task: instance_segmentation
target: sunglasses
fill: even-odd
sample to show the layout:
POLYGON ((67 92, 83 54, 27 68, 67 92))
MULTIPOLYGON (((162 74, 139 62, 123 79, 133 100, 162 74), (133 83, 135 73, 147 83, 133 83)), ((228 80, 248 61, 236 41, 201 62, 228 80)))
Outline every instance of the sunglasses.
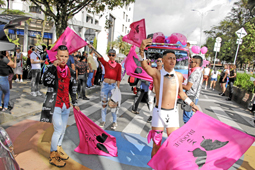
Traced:
POLYGON ((195 63, 197 62, 191 61, 189 62, 191 63, 195 63))
POLYGON ((162 62, 162 60, 157 60, 157 62, 162 62))
POLYGON ((115 54, 108 54, 109 57, 112 57, 110 56, 115 57, 115 54))

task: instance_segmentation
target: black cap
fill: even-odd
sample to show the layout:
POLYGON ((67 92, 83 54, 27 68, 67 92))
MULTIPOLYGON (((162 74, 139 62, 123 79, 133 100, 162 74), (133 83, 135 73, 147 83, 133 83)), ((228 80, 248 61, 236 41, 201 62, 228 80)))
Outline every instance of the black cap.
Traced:
POLYGON ((116 54, 116 51, 113 49, 111 49, 107 52, 109 53, 107 54, 112 53, 116 54))

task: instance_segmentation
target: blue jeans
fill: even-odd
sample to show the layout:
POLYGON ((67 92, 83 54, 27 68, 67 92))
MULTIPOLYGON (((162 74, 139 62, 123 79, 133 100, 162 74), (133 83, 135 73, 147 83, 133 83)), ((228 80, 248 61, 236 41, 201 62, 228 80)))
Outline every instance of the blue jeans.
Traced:
POLYGON ((8 104, 10 95, 10 90, 9 85, 8 76, 0 76, 0 104, 1 104, 0 106, 2 106, 2 97, 3 93, 5 95, 4 98, 4 108, 8 108, 8 104))
POLYGON ((87 87, 91 87, 92 85, 91 81, 93 77, 93 72, 89 72, 91 73, 88 73, 87 83, 87 87))
POLYGON ((106 74, 102 74, 102 78, 101 80, 103 83, 104 79, 104 75, 106 74))
POLYGON ((54 108, 53 119, 53 124, 54 130, 51 141, 51 151, 57 151, 57 146, 61 146, 64 136, 66 128, 69 115, 70 111, 70 107, 67 109, 65 104, 63 104, 62 110, 60 107, 56 107, 54 108))
MULTIPOLYGON (((183 119, 184 123, 187 123, 189 120, 193 115, 193 111, 187 112, 188 111, 183 111, 183 119)), ((197 105, 198 101, 198 99, 195 100, 195 105, 197 105)))
MULTIPOLYGON (((102 108, 101 113, 102 121, 105 122, 107 110, 108 98, 110 98, 112 94, 111 91, 113 89, 116 87, 116 83, 113 83, 111 84, 103 82, 102 86, 101 87, 101 94, 102 108), (105 109, 104 107, 105 105, 105 109)), ((113 117, 113 122, 116 122, 117 120, 117 116, 118 108, 115 112, 111 112, 113 117)))

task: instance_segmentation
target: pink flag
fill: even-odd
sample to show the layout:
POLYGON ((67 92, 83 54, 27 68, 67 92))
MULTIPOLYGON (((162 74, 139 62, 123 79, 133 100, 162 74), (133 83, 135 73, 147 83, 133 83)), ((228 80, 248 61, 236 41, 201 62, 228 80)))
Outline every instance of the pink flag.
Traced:
POLYGON ((248 149, 254 142, 255 138, 245 133, 223 123, 203 113, 198 111, 192 117, 186 124, 179 129, 173 132, 167 139, 163 144, 157 153, 147 164, 156 170, 210 170, 226 170, 230 168, 248 149))
POLYGON ((85 154, 93 154, 107 156, 112 156, 116 157, 117 155, 117 151, 116 138, 110 135, 102 129, 80 111, 79 112, 75 109, 73 109, 76 122, 79 133, 80 142, 79 145, 74 151, 85 154))
MULTIPOLYGON (((63 33, 55 43, 54 47, 49 51, 56 52, 58 48, 60 45, 64 45, 67 46, 69 53, 70 54, 71 54, 81 48, 87 45, 87 43, 78 35, 71 29, 68 26, 65 31, 63 33)), ((51 55, 47 52, 51 61, 53 60, 54 62, 55 55, 54 57, 52 52, 51 55)))
POLYGON ((202 67, 206 67, 206 65, 210 64, 210 62, 206 60, 203 60, 203 64, 202 67))
POLYGON ((49 59, 52 63, 53 62, 56 60, 57 51, 55 51, 47 50, 47 55, 48 53, 49 59))
POLYGON ((126 74, 140 79, 146 80, 152 82, 153 80, 151 76, 149 76, 143 69, 142 70, 141 63, 138 59, 138 57, 135 51, 136 46, 132 46, 125 62, 125 66, 126 74))
POLYGON ((129 34, 125 36, 124 36, 122 40, 130 44, 140 47, 142 40, 146 39, 146 34, 145 19, 142 19, 142 20, 135 22, 133 22, 130 26, 131 29, 129 34))

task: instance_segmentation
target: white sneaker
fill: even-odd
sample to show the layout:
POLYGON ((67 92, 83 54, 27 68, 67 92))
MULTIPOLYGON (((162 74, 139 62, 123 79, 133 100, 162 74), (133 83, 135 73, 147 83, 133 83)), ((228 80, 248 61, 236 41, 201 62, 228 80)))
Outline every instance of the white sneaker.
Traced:
POLYGON ((23 82, 23 79, 21 79, 20 82, 23 82))
POLYGON ((205 87, 205 91, 207 88, 208 87, 205 87))
POLYGON ((43 94, 39 92, 41 91, 37 91, 36 94, 40 96, 43 94))
POLYGON ((213 89, 211 87, 208 89, 213 89))
POLYGON ((215 90, 214 88, 213 91, 215 90))
POLYGON ((37 96, 37 93, 35 92, 31 92, 31 95, 35 97, 37 96))
POLYGON ((19 79, 16 79, 15 82, 19 82, 19 79))
POLYGON ((111 125, 111 129, 116 129, 117 125, 117 123, 113 122, 112 127, 111 125))

